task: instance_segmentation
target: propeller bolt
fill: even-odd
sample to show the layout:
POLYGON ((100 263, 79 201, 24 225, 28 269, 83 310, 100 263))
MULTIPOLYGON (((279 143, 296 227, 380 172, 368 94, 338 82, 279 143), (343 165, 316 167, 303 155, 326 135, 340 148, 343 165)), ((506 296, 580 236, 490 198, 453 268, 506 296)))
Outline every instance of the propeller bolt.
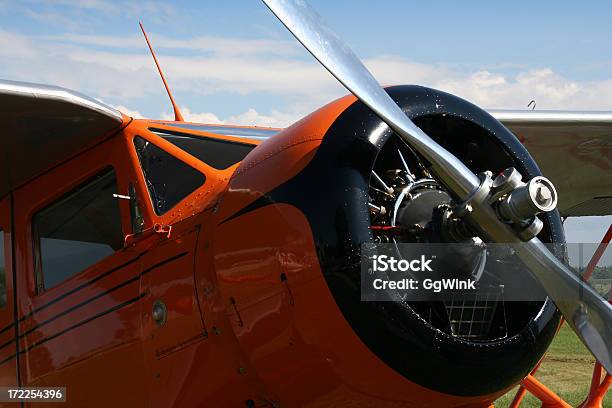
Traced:
POLYGON ((556 193, 552 184, 549 180, 543 177, 536 177, 527 184, 528 190, 532 198, 534 204, 538 207, 538 212, 542 211, 544 212, 552 210, 556 205, 557 198, 556 197, 556 193))
POLYGON ((539 204, 545 206, 549 203, 552 198, 552 193, 549 188, 543 185, 540 185, 537 189, 536 195, 536 199, 539 204))

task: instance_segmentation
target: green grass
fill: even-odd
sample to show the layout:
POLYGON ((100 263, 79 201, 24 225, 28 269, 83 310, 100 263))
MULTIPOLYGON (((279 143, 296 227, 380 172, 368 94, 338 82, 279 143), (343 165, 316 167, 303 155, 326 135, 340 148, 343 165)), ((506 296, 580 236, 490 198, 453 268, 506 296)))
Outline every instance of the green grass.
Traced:
MULTIPOLYGON (((587 396, 590 385, 594 359, 578 338, 568 326, 564 325, 553 341, 540 368, 536 374, 536 378, 571 405, 577 407, 587 396)), ((498 399, 495 403, 495 408, 504 408, 509 406, 516 392, 517 387, 510 392, 498 399)), ((541 402, 527 392, 521 407, 526 408, 541 408, 541 402)), ((604 407, 612 408, 612 396, 608 395, 604 401, 604 407)))

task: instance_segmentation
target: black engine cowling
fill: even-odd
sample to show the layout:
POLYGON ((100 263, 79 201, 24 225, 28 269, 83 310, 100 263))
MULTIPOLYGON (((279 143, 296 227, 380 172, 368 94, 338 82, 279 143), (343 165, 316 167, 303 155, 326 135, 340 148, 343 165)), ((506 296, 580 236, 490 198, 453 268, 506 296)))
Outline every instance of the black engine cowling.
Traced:
MULTIPOLYGON (((368 203, 371 170, 385 158, 385 150, 395 135, 369 108, 357 101, 344 111, 328 130, 314 158, 300 174, 268 193, 270 201, 289 203, 301 209, 312 226, 319 259, 325 278, 343 315, 363 342, 386 364, 408 379, 428 388, 450 394, 466 396, 484 395, 509 387, 527 375, 541 357, 552 340, 559 322, 559 316, 553 302, 515 302, 508 305, 509 332, 505 338, 471 340, 451 335, 428 321, 412 304, 396 302, 364 302, 360 301, 361 243, 373 241, 368 203)), ((399 86, 386 89, 388 93, 418 126, 477 173, 487 170, 498 172, 513 166, 527 179, 542 174, 526 150, 513 134, 485 111, 455 96, 427 88, 415 86, 399 86)), ((544 242, 565 242, 559 214, 555 211, 541 216, 545 227, 538 237, 544 242)))

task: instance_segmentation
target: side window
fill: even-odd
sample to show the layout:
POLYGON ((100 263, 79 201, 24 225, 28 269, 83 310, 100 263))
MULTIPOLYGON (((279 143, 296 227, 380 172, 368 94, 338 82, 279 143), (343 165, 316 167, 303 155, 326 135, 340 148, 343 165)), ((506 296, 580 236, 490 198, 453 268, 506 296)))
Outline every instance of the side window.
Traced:
POLYGON ((139 160, 155 211, 157 215, 162 215, 168 211, 184 198, 199 187, 205 182, 205 176, 198 171, 155 145, 140 137, 136 137, 134 141, 139 160))
POLYGON ((204 137, 197 137, 184 133, 165 131, 151 128, 150 130, 166 140, 212 167, 220 170, 225 169, 243 160, 257 145, 254 145, 204 137))
POLYGON ((39 292, 53 287, 65 280, 99 261, 123 247, 123 235, 118 200, 112 196, 118 192, 115 171, 111 168, 99 174, 33 216, 33 229, 35 252, 35 268, 39 292))
POLYGON ((4 231, 0 230, 0 308, 4 308, 6 305, 6 270, 8 269, 5 264, 4 247, 4 231))

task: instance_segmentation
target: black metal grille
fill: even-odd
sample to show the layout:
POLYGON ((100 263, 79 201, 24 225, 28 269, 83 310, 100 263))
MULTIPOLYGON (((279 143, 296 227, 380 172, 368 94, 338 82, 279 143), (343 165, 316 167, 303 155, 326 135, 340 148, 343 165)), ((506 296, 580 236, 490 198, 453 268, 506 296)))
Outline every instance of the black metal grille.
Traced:
POLYGON ((473 292, 459 292, 449 301, 444 302, 450 323, 452 336, 463 338, 467 340, 491 340, 492 334, 497 338, 503 338, 507 337, 507 329, 505 311, 503 286, 491 286, 485 290, 481 289, 475 293, 473 292))

